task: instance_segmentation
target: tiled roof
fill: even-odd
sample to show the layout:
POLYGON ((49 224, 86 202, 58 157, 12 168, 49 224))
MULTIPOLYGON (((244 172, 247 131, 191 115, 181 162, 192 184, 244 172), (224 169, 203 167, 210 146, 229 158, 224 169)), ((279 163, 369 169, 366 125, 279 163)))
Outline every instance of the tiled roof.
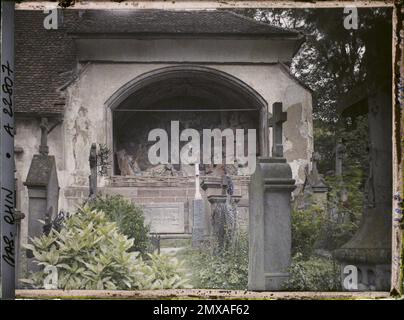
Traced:
POLYGON ((249 35, 276 36, 299 36, 297 32, 276 27, 255 20, 229 11, 211 10, 197 10, 177 11, 155 10, 129 11, 115 10, 109 11, 89 10, 84 12, 80 19, 73 27, 73 32, 84 33, 133 33, 156 34, 206 34, 249 35))
POLYGON ((61 89, 71 78, 76 66, 76 55, 72 33, 110 34, 115 33, 134 33, 147 35, 156 34, 169 34, 173 35, 196 34, 229 36, 238 35, 276 37, 295 37, 300 35, 296 32, 274 27, 228 11, 174 11, 152 10, 129 11, 115 10, 111 11, 95 10, 63 10, 63 25, 56 30, 46 30, 43 26, 43 21, 46 15, 41 10, 16 10, 15 36, 16 40, 15 106, 17 114, 34 115, 63 115, 65 100, 61 89))
POLYGON ((33 114, 61 115, 64 109, 64 99, 62 94, 58 90, 70 77, 65 73, 73 70, 76 59, 72 40, 63 29, 53 30, 46 30, 43 26, 43 22, 45 15, 42 11, 23 11, 17 10, 15 17, 15 104, 16 113, 33 114))

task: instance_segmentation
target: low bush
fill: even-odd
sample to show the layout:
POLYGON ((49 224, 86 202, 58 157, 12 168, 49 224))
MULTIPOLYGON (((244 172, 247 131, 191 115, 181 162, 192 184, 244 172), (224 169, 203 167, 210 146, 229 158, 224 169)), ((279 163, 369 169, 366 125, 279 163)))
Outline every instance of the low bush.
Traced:
POLYGON ((85 289, 109 290, 183 288, 188 287, 188 280, 182 270, 181 265, 177 260, 167 255, 149 254, 149 261, 143 261, 138 252, 131 252, 134 241, 119 231, 116 223, 108 220, 104 212, 85 207, 66 219, 60 232, 53 229, 46 235, 32 239, 32 244, 25 245, 27 249, 31 250, 37 263, 41 267, 40 271, 32 273, 28 279, 22 280, 36 288, 85 289))
POLYGON ((116 223, 120 231, 129 238, 133 238, 133 245, 130 249, 130 251, 138 251, 145 254, 150 244, 148 236, 150 228, 145 223, 143 212, 142 208, 135 205, 118 194, 113 196, 107 195, 104 197, 99 196, 89 204, 93 210, 103 211, 109 220, 116 223))
POLYGON ((188 256, 188 263, 191 268, 192 266, 192 283, 194 287, 202 288, 243 290, 247 288, 248 276, 248 234, 239 234, 237 243, 232 247, 227 248, 215 253, 215 245, 208 246, 202 249, 194 251, 188 256))
POLYGON ((307 210, 296 210, 292 211, 291 223, 292 229, 292 254, 294 255, 298 253, 302 255, 304 258, 308 258, 313 253, 315 244, 319 239, 323 232, 325 224, 324 212, 320 211, 322 210, 314 205, 307 210))
POLYGON ((284 285, 284 289, 290 291, 336 291, 341 290, 340 285, 340 276, 339 269, 334 260, 325 258, 316 257, 312 257, 307 260, 302 259, 301 253, 294 256, 290 269, 289 267, 290 276, 289 280, 284 285))

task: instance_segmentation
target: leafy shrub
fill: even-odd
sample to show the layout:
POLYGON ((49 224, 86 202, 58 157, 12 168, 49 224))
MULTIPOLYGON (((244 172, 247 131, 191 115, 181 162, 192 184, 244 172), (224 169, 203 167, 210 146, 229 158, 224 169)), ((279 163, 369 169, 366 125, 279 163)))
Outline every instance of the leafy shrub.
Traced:
POLYGON ((32 239, 32 243, 25 246, 32 251, 36 261, 44 269, 31 274, 30 278, 23 281, 37 288, 43 288, 45 279, 48 275, 48 270, 57 269, 57 288, 64 289, 107 289, 111 290, 118 289, 137 289, 180 288, 187 287, 187 280, 180 269, 181 265, 172 257, 155 254, 150 254, 150 261, 144 262, 137 252, 128 251, 133 247, 133 239, 129 239, 119 231, 116 223, 108 221, 105 214, 101 211, 95 210, 85 206, 66 220, 64 226, 59 232, 53 229, 46 235, 32 239))
POLYGON ((238 237, 238 241, 234 247, 229 247, 217 253, 213 253, 216 245, 209 246, 198 251, 194 251, 188 256, 189 263, 193 271, 193 279, 192 277, 194 287, 202 288, 223 289, 246 289, 248 280, 248 238, 247 234, 240 234, 238 237))
POLYGON ((324 212, 322 212, 320 208, 313 206, 307 210, 296 210, 292 211, 291 223, 292 225, 292 254, 294 255, 298 253, 302 255, 303 258, 307 258, 313 253, 315 244, 319 238, 322 233, 323 228, 325 221, 324 212))
POLYGON ((147 262, 146 267, 142 269, 148 281, 152 283, 150 287, 146 282, 146 288, 147 286, 151 289, 167 289, 188 288, 192 287, 188 284, 189 280, 186 276, 183 270, 183 266, 184 262, 177 259, 167 254, 162 253, 158 254, 155 252, 152 254, 148 253, 148 258, 147 262))
POLYGON ((90 205, 92 209, 104 211, 109 221, 116 222, 120 231, 129 238, 134 239, 133 245, 130 251, 138 251, 142 253, 146 253, 149 243, 148 232, 149 234, 149 226, 145 226, 143 211, 141 207, 135 205, 121 196, 117 195, 112 196, 108 195, 104 197, 97 197, 90 205))
POLYGON ((336 291, 340 290, 340 276, 338 268, 334 260, 325 258, 312 257, 307 260, 303 260, 301 253, 294 256, 290 269, 289 267, 290 276, 289 280, 284 285, 284 289, 292 291, 336 291))
POLYGON ((351 167, 342 177, 327 177, 327 183, 330 187, 330 190, 328 194, 328 204, 329 208, 337 213, 338 217, 327 220, 327 237, 326 242, 329 250, 333 250, 345 244, 354 234, 358 229, 362 214, 364 212, 365 200, 363 189, 363 171, 358 167, 351 167), (344 191, 346 195, 346 200, 342 202, 341 196, 344 191))

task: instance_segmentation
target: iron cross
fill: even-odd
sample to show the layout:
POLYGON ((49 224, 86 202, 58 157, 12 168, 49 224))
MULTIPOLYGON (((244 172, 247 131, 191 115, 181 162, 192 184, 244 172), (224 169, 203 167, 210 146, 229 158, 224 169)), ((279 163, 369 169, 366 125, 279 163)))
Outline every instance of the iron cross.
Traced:
POLYGON ((273 112, 272 116, 269 120, 269 126, 272 127, 273 146, 272 147, 272 157, 283 157, 282 130, 282 126, 285 121, 287 121, 287 113, 282 111, 282 103, 277 102, 273 104, 273 112))

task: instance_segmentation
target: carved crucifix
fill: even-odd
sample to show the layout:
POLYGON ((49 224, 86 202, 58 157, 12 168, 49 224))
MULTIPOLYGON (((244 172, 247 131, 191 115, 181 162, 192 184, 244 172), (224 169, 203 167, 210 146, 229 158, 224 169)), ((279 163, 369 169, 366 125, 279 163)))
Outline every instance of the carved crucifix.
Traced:
POLYGON ((47 144, 47 138, 49 127, 47 118, 41 118, 40 126, 41 132, 41 143, 39 149, 39 153, 42 155, 48 155, 49 151, 49 148, 47 144))
POLYGON ((49 148, 47 144, 47 137, 50 132, 62 122, 62 120, 60 119, 55 121, 53 125, 49 125, 48 119, 46 117, 42 117, 39 126, 41 130, 41 137, 39 149, 39 153, 42 155, 48 155, 49 151, 49 148))
POLYGON ((277 102, 273 104, 273 112, 272 116, 269 120, 269 126, 272 127, 272 157, 283 157, 283 150, 282 135, 283 137, 282 128, 283 124, 287 119, 287 113, 282 111, 282 103, 277 102))
POLYGON ((89 187, 89 196, 90 200, 94 199, 96 197, 97 191, 97 156, 96 143, 92 143, 90 151, 89 162, 90 166, 89 187))

